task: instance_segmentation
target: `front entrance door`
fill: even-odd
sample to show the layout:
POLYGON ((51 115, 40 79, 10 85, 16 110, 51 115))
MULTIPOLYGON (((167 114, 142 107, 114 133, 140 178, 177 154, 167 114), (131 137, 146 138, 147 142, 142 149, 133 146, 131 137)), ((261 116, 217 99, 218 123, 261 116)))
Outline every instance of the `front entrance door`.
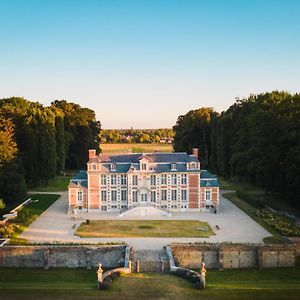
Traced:
POLYGON ((145 193, 141 193, 141 203, 143 204, 147 203, 147 194, 145 193))

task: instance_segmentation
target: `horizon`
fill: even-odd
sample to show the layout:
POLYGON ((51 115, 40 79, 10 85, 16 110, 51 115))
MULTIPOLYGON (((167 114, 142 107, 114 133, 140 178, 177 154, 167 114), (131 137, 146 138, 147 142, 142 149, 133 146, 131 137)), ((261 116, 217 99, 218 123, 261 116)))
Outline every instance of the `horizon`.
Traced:
POLYGON ((224 111, 239 98, 246 98, 250 95, 276 90, 294 93, 299 92, 300 64, 300 24, 298 17, 300 2, 295 0, 273 0, 244 2, 232 0, 224 2, 219 0, 205 2, 192 0, 183 2, 178 0, 168 1, 99 1, 91 0, 87 3, 67 0, 61 1, 12 0, 1 3, 0 36, 2 43, 0 50, 0 99, 15 95, 47 105, 57 99, 63 99, 93 109, 104 128, 115 129, 132 127, 141 129, 171 128, 176 122, 178 116, 201 107, 212 107, 218 112, 224 111))

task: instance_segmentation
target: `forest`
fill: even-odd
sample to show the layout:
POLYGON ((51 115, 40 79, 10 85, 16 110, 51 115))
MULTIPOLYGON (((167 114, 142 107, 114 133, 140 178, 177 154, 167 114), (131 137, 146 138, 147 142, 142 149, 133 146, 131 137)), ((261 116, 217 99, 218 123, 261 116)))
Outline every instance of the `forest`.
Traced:
POLYGON ((60 174, 66 169, 72 170, 85 168, 88 157, 88 149, 91 148, 99 149, 101 123, 96 120, 95 112, 87 108, 83 108, 77 104, 71 103, 64 100, 54 100, 48 108, 37 102, 33 102, 22 98, 13 97, 0 100, 0 199, 5 203, 13 202, 24 197, 27 191, 27 187, 29 188, 41 185, 46 185, 49 180, 60 174))
POLYGON ((172 129, 168 129, 164 128, 160 129, 136 129, 130 128, 132 129, 105 129, 101 130, 101 143, 169 143, 171 144, 173 140, 173 133, 172 129))
POLYGON ((226 179, 241 180, 252 183, 262 188, 267 192, 278 194, 287 202, 300 208, 300 94, 291 94, 286 92, 272 91, 274 92, 251 95, 246 99, 239 99, 225 111, 220 114, 213 109, 206 107, 190 111, 184 115, 179 116, 173 128, 175 136, 173 144, 175 151, 186 151, 191 153, 193 147, 198 147, 202 168, 207 168, 226 179))

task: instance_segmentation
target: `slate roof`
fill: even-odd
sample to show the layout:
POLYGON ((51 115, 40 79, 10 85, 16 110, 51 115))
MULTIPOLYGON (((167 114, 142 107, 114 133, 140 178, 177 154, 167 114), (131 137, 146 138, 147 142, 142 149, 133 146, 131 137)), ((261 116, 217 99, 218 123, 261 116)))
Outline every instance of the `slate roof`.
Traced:
POLYGON ((87 172, 84 170, 80 170, 82 171, 77 172, 70 181, 69 187, 75 187, 80 186, 86 188, 88 187, 87 178, 87 172))
POLYGON ((176 153, 151 153, 123 154, 115 154, 109 155, 101 154, 97 157, 100 159, 101 163, 107 162, 120 163, 139 163, 139 160, 143 158, 143 157, 152 159, 152 162, 163 163, 172 163, 179 162, 177 163, 195 162, 199 162, 197 158, 193 155, 190 155, 186 153, 182 152, 178 152, 176 153))
POLYGON ((205 170, 201 170, 200 179, 200 186, 203 187, 219 187, 220 185, 218 181, 216 176, 210 173, 209 171, 205 170))

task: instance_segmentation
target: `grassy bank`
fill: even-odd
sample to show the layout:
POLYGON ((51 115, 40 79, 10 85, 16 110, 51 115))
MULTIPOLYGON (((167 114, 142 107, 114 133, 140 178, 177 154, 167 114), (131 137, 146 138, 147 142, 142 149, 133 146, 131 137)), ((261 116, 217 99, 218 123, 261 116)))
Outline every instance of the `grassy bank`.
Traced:
POLYGON ((173 275, 153 274, 135 274, 125 275, 115 279, 108 290, 98 291, 96 285, 96 274, 95 270, 76 269, 52 269, 48 270, 36 269, 20 269, 2 268, 0 271, 0 294, 2 299, 124 299, 214 299, 218 300, 225 299, 297 299, 300 291, 300 269, 298 268, 263 270, 261 271, 252 269, 248 270, 226 270, 222 271, 212 270, 208 270, 207 277, 207 288, 204 290, 196 290, 193 285, 184 279, 173 275))
POLYGON ((50 192, 55 192, 66 191, 70 181, 70 179, 73 177, 70 175, 66 176, 58 176, 54 179, 52 179, 48 182, 47 186, 39 186, 31 189, 31 191, 50 192))
POLYGON ((49 207, 58 199, 60 195, 52 194, 36 194, 29 196, 34 200, 38 201, 31 203, 18 212, 18 216, 12 222, 1 229, 2 232, 5 227, 5 231, 11 239, 11 243, 26 242, 23 240, 19 240, 18 237, 33 221, 35 221, 38 216, 49 207))
POLYGON ((163 221, 159 220, 155 221, 151 220, 144 221, 126 220, 93 220, 88 223, 90 224, 82 223, 75 233, 81 237, 152 237, 208 237, 214 234, 207 222, 194 221, 188 220, 173 220, 163 221))
POLYGON ((170 144, 163 144, 157 143, 153 144, 133 143, 131 144, 101 144, 102 153, 106 154, 119 153, 126 153, 130 152, 135 153, 141 153, 145 152, 146 153, 158 151, 161 152, 172 152, 173 150, 172 145, 170 144))

